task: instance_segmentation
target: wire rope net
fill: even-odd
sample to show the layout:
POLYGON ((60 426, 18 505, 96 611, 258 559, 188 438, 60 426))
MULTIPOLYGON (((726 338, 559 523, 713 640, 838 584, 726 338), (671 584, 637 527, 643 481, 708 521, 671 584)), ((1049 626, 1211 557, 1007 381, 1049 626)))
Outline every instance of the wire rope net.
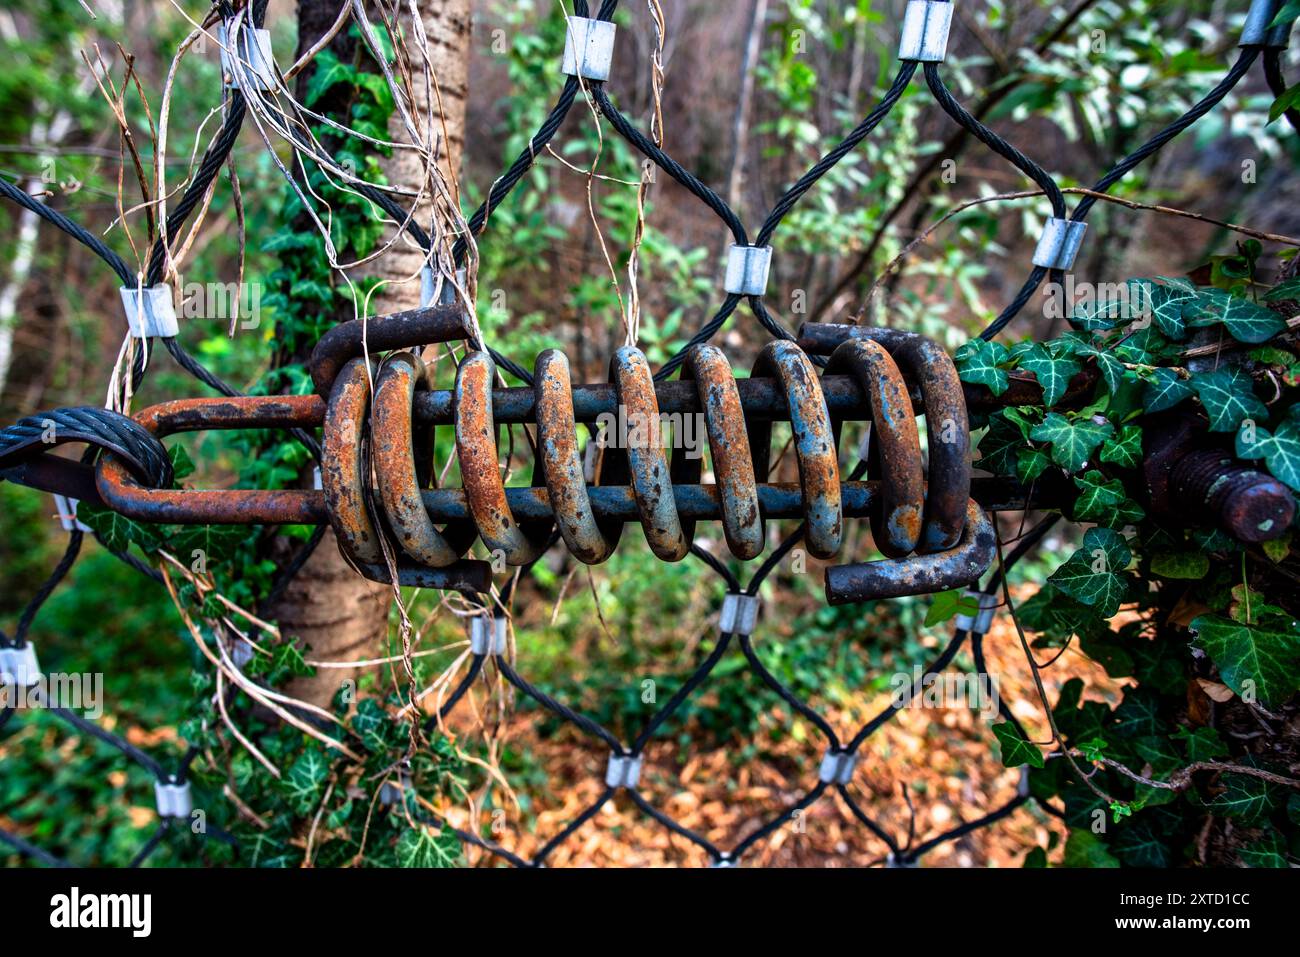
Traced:
MULTIPOLYGON (((383 78, 398 105, 404 141, 370 146, 415 150, 424 158, 424 182, 399 184, 371 183, 334 157, 312 126, 330 120, 289 96, 285 72, 257 42, 266 14, 265 1, 242 8, 222 0, 196 29, 207 34, 218 29, 235 84, 223 88, 223 121, 175 205, 167 213, 142 268, 134 269, 99 239, 61 213, 0 179, 2 196, 42 217, 103 260, 125 287, 141 294, 168 281, 187 221, 211 199, 211 191, 242 130, 251 127, 321 233, 329 264, 343 276, 358 263, 343 263, 331 240, 327 200, 312 191, 304 170, 320 170, 338 190, 361 196, 380 211, 393 232, 387 243, 414 242, 424 253, 429 294, 421 315, 373 318, 359 314, 360 335, 346 359, 312 366, 319 396, 301 397, 315 403, 310 414, 280 413, 277 427, 288 428, 321 465, 323 490, 312 521, 319 527, 278 574, 273 591, 282 590, 303 565, 330 523, 354 564, 375 580, 409 582, 411 548, 387 532, 412 528, 424 544, 424 581, 457 590, 470 641, 463 671, 422 724, 425 736, 437 735, 457 709, 466 708, 471 691, 493 675, 608 755, 595 796, 526 857, 452 821, 404 791, 402 768, 395 768, 379 800, 504 862, 519 866, 544 866, 564 842, 591 823, 608 800, 625 801, 672 834, 694 846, 716 866, 734 866, 754 858, 756 849, 818 802, 833 799, 887 848, 887 864, 914 867, 929 850, 1001 820, 1032 799, 1024 774, 1013 797, 1000 805, 973 809, 973 815, 929 837, 896 833, 881 824, 853 781, 860 766, 871 759, 872 738, 936 676, 951 668, 961 652, 970 654, 978 678, 989 679, 984 642, 998 608, 1007 572, 1051 531, 1058 517, 1049 516, 1018 535, 1003 559, 993 567, 992 528, 980 504, 989 501, 970 491, 970 450, 964 403, 961 407, 961 438, 952 452, 930 444, 925 477, 912 414, 910 438, 899 438, 883 425, 882 392, 862 387, 875 400, 872 448, 841 479, 834 453, 838 438, 837 420, 829 464, 797 440, 801 486, 783 493, 754 470, 736 480, 736 498, 754 502, 754 516, 780 514, 781 493, 795 502, 789 514, 803 521, 742 577, 731 565, 690 540, 696 518, 686 497, 701 478, 698 473, 681 481, 674 459, 672 487, 682 486, 677 502, 660 503, 629 495, 621 522, 641 520, 655 554, 692 562, 726 586, 716 633, 704 628, 695 663, 681 668, 674 693, 632 734, 620 735, 529 680, 527 656, 511 652, 509 610, 520 581, 561 544, 587 564, 607 559, 619 537, 607 526, 615 498, 599 494, 602 483, 635 488, 638 462, 624 462, 625 480, 609 482, 599 476, 608 461, 584 473, 583 458, 596 459, 595 452, 578 450, 574 442, 579 422, 591 422, 573 411, 581 391, 569 386, 567 361, 561 356, 544 354, 530 371, 522 356, 510 356, 510 341, 487 341, 477 326, 472 306, 478 245, 493 242, 493 213, 516 192, 527 190, 529 168, 556 145, 584 111, 607 133, 623 138, 645 161, 687 191, 733 240, 727 254, 727 275, 711 313, 668 360, 654 370, 635 347, 634 323, 629 323, 629 342, 611 364, 611 386, 626 403, 635 385, 649 399, 676 374, 700 385, 695 407, 709 414, 713 394, 737 389, 735 405, 727 408, 751 431, 741 460, 749 459, 750 445, 767 447, 745 416, 761 398, 748 386, 742 399, 721 354, 708 345, 743 307, 757 322, 756 334, 774 341, 763 352, 763 376, 784 383, 795 397, 795 383, 817 382, 818 367, 826 370, 815 396, 828 406, 836 400, 829 379, 862 369, 861 381, 884 380, 901 364, 911 380, 940 375, 952 364, 913 335, 847 337, 830 348, 815 348, 817 333, 795 333, 768 299, 767 277, 772 257, 779 255, 783 221, 837 164, 888 123, 907 90, 923 83, 935 105, 959 128, 1040 190, 1050 213, 1048 230, 1021 289, 981 334, 991 339, 1015 319, 1046 278, 1058 279, 1071 269, 1087 216, 1098 199, 1086 194, 1070 212, 1064 193, 1052 175, 1032 157, 1032 143, 1013 143, 986 126, 943 81, 948 31, 955 26, 950 2, 908 2, 896 75, 860 122, 782 193, 753 231, 723 197, 673 157, 655 123, 647 133, 619 109, 617 93, 607 80, 614 47, 617 0, 595 4, 574 0, 568 21, 565 61, 556 78, 553 105, 514 162, 493 181, 480 207, 462 217, 441 174, 422 119, 409 111, 411 78, 394 75, 382 53, 383 78), (970 587, 977 612, 959 617, 951 636, 903 695, 856 728, 836 730, 818 707, 783 683, 765 659, 759 641, 767 624, 761 615, 760 588, 796 546, 820 554, 834 554, 839 548, 838 522, 853 506, 840 506, 856 494, 863 503, 856 514, 871 516, 877 547, 898 561, 916 561, 960 547, 985 558, 957 584, 970 587), (666 728, 693 696, 704 694, 718 682, 737 682, 743 674, 768 689, 813 730, 817 745, 808 744, 817 771, 807 775, 798 798, 725 844, 679 822, 654 794, 645 764, 648 748, 663 743, 666 728), (400 465, 411 457, 411 418, 422 410, 439 424, 451 424, 454 405, 461 468, 469 487, 467 427, 459 411, 471 393, 487 404, 485 433, 507 424, 512 443, 522 422, 536 423, 536 435, 525 429, 518 444, 533 446, 535 460, 542 460, 532 499, 500 491, 504 510, 529 508, 549 492, 549 515, 562 520, 557 525, 524 511, 493 532, 469 495, 457 508, 434 517, 449 524, 440 532, 420 503, 420 479, 414 483, 415 508, 404 512, 400 489, 357 487, 354 524, 343 513, 350 482, 365 470, 367 458, 381 459, 380 416, 405 416, 406 443, 398 446, 393 461, 400 465), (454 393, 445 395, 447 410, 439 412, 444 394, 423 388, 420 358, 397 349, 453 341, 465 349, 454 393), (510 565, 516 566, 499 589, 478 575, 478 569, 456 564, 480 536, 485 545, 512 552, 510 565), (418 325, 438 303, 454 321, 459 334, 386 343, 387 329, 418 325), (498 402, 494 421, 492 404, 500 374, 506 372, 532 391, 528 413, 512 420, 498 402), (926 516, 926 526, 901 537, 895 555, 887 551, 890 525, 882 518, 892 506, 926 516), (361 420, 372 416, 371 435, 344 434, 334 427, 346 402, 356 400, 361 420), (889 476, 899 475, 910 467, 909 478, 892 478, 886 489, 862 491, 869 459, 881 459, 889 476), (432 197, 442 210, 428 223, 418 221, 414 211, 432 197), (346 452, 358 460, 352 475, 342 474, 338 459, 346 452), (820 463, 835 479, 816 486, 813 473, 820 463), (460 585, 438 576, 449 568, 459 568, 460 585), (563 401, 557 406, 549 389, 558 380, 563 401), (560 516, 567 491, 577 503, 560 516), (286 144, 292 159, 285 163, 275 152, 286 144), (938 515, 943 507, 952 513, 947 527, 938 515), (888 463, 892 454, 905 463, 895 468, 888 463), (368 362, 392 349, 384 363, 368 362), (737 666, 719 669, 724 660, 737 666), (833 522, 822 510, 833 510, 833 522)), ((94 466, 102 489, 107 459, 144 490, 167 490, 172 484, 171 463, 154 427, 128 416, 130 393, 140 385, 149 361, 149 346, 156 337, 184 371, 222 395, 239 400, 240 393, 214 375, 183 349, 178 331, 130 337, 131 374, 111 396, 108 409, 63 409, 37 416, 0 431, 0 469, 29 467, 49 451, 50 443, 39 440, 49 421, 55 421, 60 442, 84 443, 89 447, 80 464, 86 473, 94 466)), ((1270 26, 1279 4, 1259 1, 1251 6, 1238 57, 1220 83, 1181 117, 1099 175, 1093 192, 1104 193, 1222 102, 1261 57, 1270 88, 1285 89, 1278 61, 1289 31, 1270 26)), ((161 760, 107 728, 62 707, 52 706, 49 712, 67 728, 125 756, 154 780, 159 818, 156 829, 135 854, 132 865, 144 864, 178 830, 187 829, 194 805, 189 784, 190 768, 204 756, 191 746, 176 760, 161 760)), ((241 692, 338 752, 364 756, 368 743, 330 722, 328 713, 313 713, 243 675, 234 625, 214 650, 195 638, 222 677, 222 707, 241 692)), ((72 527, 63 559, 24 610, 13 633, 0 635, 4 669, 14 687, 26 688, 39 697, 42 677, 29 633, 38 611, 78 558, 86 531, 72 527)), ((699 508, 723 519, 732 552, 745 560, 758 558, 768 541, 760 518, 753 542, 743 541, 744 523, 728 511, 731 502, 725 490, 699 508)), ((394 34, 395 21, 388 11, 379 16, 362 3, 347 3, 340 10, 340 23, 351 20, 367 48, 378 52, 382 35, 394 34)), ((175 595, 179 570, 165 562, 157 568, 119 549, 119 558, 175 595)), ((64 863, 31 840, 2 828, 0 839, 34 860, 51 865, 64 863)), ((846 580, 839 587, 828 574, 828 596, 833 600, 862 601, 887 595, 846 580)), ((727 444, 722 433, 708 436, 719 489, 729 477, 721 459, 727 444)), ((796 441, 801 435, 802 403, 778 395, 772 402, 791 420, 796 441)), ((945 421, 935 416, 942 387, 923 385, 919 394, 932 425, 945 421)), ((10 731, 24 719, 12 701, 0 714, 0 728, 10 731)), ((213 824, 203 830, 205 838, 239 848, 234 837, 213 824)), ((802 426, 807 434, 827 439, 832 422, 830 418, 802 426)), ((1028 738, 1006 701, 997 701, 998 713, 1028 738)), ((483 453, 494 476, 500 456, 494 443, 483 453)), ((896 595, 938 590, 934 588, 897 586, 896 595)), ((907 402, 909 385, 899 378, 901 398, 907 402)), ((326 336, 316 354, 328 353, 326 336)), ((299 73, 304 64, 296 63, 287 72, 299 73)), ((1045 813, 1060 814, 1052 806, 1043 804, 1045 813)), ((587 442, 596 447, 594 427, 587 442)), ((667 467, 661 453, 655 464, 667 467)), ((722 420, 719 410, 709 425, 722 420)))

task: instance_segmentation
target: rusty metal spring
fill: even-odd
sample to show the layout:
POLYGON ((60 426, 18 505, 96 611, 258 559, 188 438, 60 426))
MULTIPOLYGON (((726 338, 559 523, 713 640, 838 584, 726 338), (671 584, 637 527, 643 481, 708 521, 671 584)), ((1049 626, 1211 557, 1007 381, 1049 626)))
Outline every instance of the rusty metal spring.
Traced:
MULTIPOLYGON (((525 565, 541 555, 557 531, 574 557, 591 565, 611 556, 627 519, 639 521, 652 552, 663 561, 678 561, 688 553, 699 517, 720 517, 729 550, 743 561, 757 557, 765 547, 764 516, 778 487, 765 484, 771 460, 772 415, 747 414, 731 365, 717 348, 705 344, 689 351, 681 378, 694 383, 710 451, 715 486, 701 486, 703 459, 685 452, 678 441, 667 455, 661 441, 659 400, 649 364, 640 350, 625 346, 610 360, 609 381, 625 421, 655 423, 636 440, 605 445, 599 475, 589 487, 580 446, 568 360, 554 349, 537 356, 532 409, 537 428, 533 489, 543 491, 550 513, 518 515, 503 481, 493 406, 494 362, 486 352, 469 353, 457 369, 452 414, 468 516, 437 528, 421 493, 431 472, 431 433, 415 431, 415 394, 431 387, 428 369, 411 351, 391 355, 375 369, 358 357, 343 364, 333 381, 325 414, 322 483, 329 519, 345 554, 368 574, 385 564, 384 536, 403 556, 426 568, 455 568, 477 537, 508 565, 525 565), (634 513, 610 507, 600 492, 611 485, 629 490, 634 513)), ((857 328, 831 347, 826 373, 852 376, 869 399, 873 424, 866 468, 880 488, 868 509, 876 545, 888 560, 827 568, 827 596, 833 603, 922 593, 969 583, 989 567, 994 549, 991 525, 970 495, 971 471, 968 423, 962 388, 950 359, 937 345, 919 335, 857 328), (928 425, 929 487, 912 400, 900 364, 919 387, 928 425)), ((816 558, 834 558, 842 544, 844 511, 837 449, 842 422, 831 417, 814 364, 797 343, 778 339, 762 350, 751 376, 778 382, 792 428, 807 549, 816 558)))

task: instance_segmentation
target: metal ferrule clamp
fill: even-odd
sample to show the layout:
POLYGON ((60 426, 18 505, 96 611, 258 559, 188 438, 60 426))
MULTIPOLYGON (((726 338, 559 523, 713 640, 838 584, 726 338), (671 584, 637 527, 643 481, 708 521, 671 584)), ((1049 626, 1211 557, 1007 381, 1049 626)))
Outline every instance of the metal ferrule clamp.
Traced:
POLYGON ((909 0, 904 15, 901 31, 898 59, 920 62, 941 62, 945 59, 952 18, 953 6, 952 2, 935 2, 931 0, 909 0))
POLYGON ((574 16, 568 16, 567 21, 566 37, 562 63, 562 73, 594 81, 606 81, 611 73, 616 28, 613 22, 574 16))
POLYGON ((1045 224, 1034 254, 1032 261, 1035 266, 1056 270, 1069 270, 1073 267, 1087 229, 1087 222, 1051 217, 1045 224))

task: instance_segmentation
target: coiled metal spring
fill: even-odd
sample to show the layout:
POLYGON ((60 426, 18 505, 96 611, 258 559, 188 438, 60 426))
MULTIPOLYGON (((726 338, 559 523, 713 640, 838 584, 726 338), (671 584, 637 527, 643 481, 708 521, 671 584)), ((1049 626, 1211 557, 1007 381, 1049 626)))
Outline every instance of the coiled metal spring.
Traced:
MULTIPOLYGON (((698 518, 720 518, 728 547, 739 559, 754 559, 764 550, 764 517, 802 517, 807 551, 819 558, 833 558, 841 549, 845 511, 870 516, 875 543, 887 560, 829 567, 825 575, 829 601, 846 602, 929 592, 969 584, 990 565, 994 546, 991 525, 970 495, 971 473, 968 424, 962 389, 950 358, 923 336, 883 330, 838 327, 838 341, 809 341, 812 348, 829 352, 827 376, 849 376, 869 399, 873 427, 865 482, 841 481, 837 450, 843 418, 831 415, 815 366, 795 342, 775 341, 762 351, 748 380, 737 380, 721 351, 705 344, 689 352, 680 383, 656 386, 646 357, 633 347, 622 348, 610 362, 608 387, 572 386, 567 358, 553 349, 537 357, 530 404, 515 390, 494 390, 495 366, 487 352, 473 352, 460 363, 449 405, 463 485, 463 510, 429 507, 431 434, 416 428, 416 398, 431 387, 423 362, 410 351, 391 355, 375 369, 359 357, 348 361, 334 374, 324 421, 322 485, 328 514, 344 553, 367 574, 383 577, 385 535, 404 559, 424 568, 464 568, 463 557, 476 538, 508 565, 525 565, 543 554, 556 530, 570 552, 586 564, 602 563, 614 552, 626 521, 639 521, 652 552, 665 562, 687 555, 698 518), (512 421, 534 421, 537 429, 532 489, 506 488, 501 472, 494 394, 510 399, 512 421), (599 476, 589 486, 578 436, 578 422, 617 407, 627 420, 654 423, 638 440, 605 446, 599 476), (677 408, 693 406, 703 417, 715 484, 702 486, 703 461, 677 444, 667 455, 660 439, 660 392, 677 408), (800 483, 767 484, 774 419, 790 420, 800 483), (902 368, 907 370, 919 389, 928 427, 929 488, 914 408, 902 368), (747 404, 741 393, 764 381, 778 401, 747 404)), ((447 397, 433 395, 433 405, 445 410, 447 397)))

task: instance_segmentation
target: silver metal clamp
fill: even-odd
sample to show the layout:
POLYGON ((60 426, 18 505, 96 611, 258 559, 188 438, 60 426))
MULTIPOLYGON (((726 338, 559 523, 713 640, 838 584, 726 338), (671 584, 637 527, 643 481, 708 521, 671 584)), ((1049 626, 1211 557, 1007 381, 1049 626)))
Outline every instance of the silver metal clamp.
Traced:
POLYGON ((55 502, 56 514, 64 531, 80 531, 84 533, 92 533, 92 529, 79 520, 77 516, 78 500, 55 492, 53 496, 55 502))
POLYGON ((976 599, 978 606, 978 611, 975 615, 959 614, 954 619, 956 630, 964 630, 973 634, 986 635, 991 626, 999 599, 996 594, 989 594, 973 589, 965 591, 965 596, 976 599))
POLYGON ((818 776, 820 781, 827 784, 846 785, 850 783, 859 759, 857 752, 838 751, 833 749, 828 749, 823 756, 819 769, 818 776))
POLYGON ((1281 5, 1281 0, 1252 0, 1241 30, 1238 46, 1272 46, 1277 39, 1282 39, 1281 46, 1286 47, 1286 38, 1289 31, 1279 36, 1278 31, 1285 29, 1279 26, 1276 31, 1269 28, 1275 18, 1281 5))
POLYGON ((240 88, 239 76, 247 78, 256 89, 265 91, 275 89, 276 81, 270 31, 266 29, 258 29, 247 23, 241 25, 236 41, 232 44, 228 25, 224 23, 218 26, 218 41, 220 45, 221 69, 230 89, 240 88))
POLYGON ((639 782, 643 759, 642 755, 620 755, 611 753, 609 758, 605 775, 605 784, 611 788, 635 788, 639 782))
POLYGON ((954 3, 929 0, 909 0, 905 10, 901 31, 898 59, 920 62, 941 62, 945 60, 954 3))
POLYGON ((385 780, 381 786, 378 798, 380 804, 386 806, 392 806, 401 804, 405 794, 411 783, 409 773, 400 768, 396 773, 385 780))
POLYGON ((0 676, 5 684, 10 684, 23 688, 35 687, 43 678, 34 646, 31 642, 26 642, 22 647, 0 647, 0 676))
POLYGON ((730 294, 762 296, 766 293, 773 250, 771 246, 756 247, 732 244, 729 248, 724 283, 724 291, 730 294))
POLYGON ((727 593, 724 597, 719 620, 719 629, 722 634, 730 634, 740 637, 747 637, 753 634, 761 602, 757 596, 734 593, 727 593))
POLYGON ((562 62, 562 73, 594 81, 604 81, 608 79, 611 71, 616 28, 613 22, 568 15, 565 44, 562 62))
POLYGON ((166 284, 158 284, 151 287, 120 287, 120 294, 131 337, 140 338, 160 337, 169 338, 177 336, 179 331, 171 287, 166 284))
POLYGON ((458 268, 455 272, 455 285, 444 277, 439 292, 437 280, 431 265, 427 264, 422 267, 420 275, 420 308, 426 308, 436 305, 451 305, 455 303, 459 294, 457 286, 464 290, 467 280, 467 272, 465 267, 458 268))
POLYGON ((165 781, 155 780, 155 794, 157 811, 160 816, 166 818, 188 818, 193 810, 193 803, 190 782, 177 783, 173 780, 165 781))
POLYGON ((507 647, 508 618, 502 615, 477 615, 470 620, 470 644, 471 652, 476 655, 505 655, 507 647))
POLYGON ((1058 270, 1069 270, 1073 267, 1087 228, 1086 222, 1051 217, 1045 224, 1034 254, 1032 261, 1035 266, 1058 270))

